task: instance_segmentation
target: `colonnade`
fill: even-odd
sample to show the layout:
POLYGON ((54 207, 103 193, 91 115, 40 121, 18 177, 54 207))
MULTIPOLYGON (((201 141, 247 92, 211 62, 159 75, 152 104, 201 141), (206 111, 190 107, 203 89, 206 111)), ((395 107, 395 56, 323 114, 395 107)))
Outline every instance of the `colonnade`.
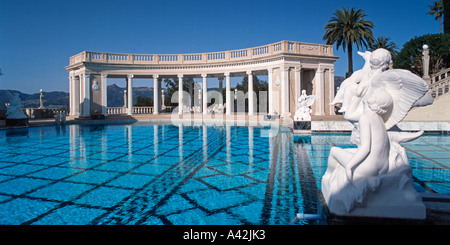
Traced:
MULTIPOLYGON (((267 93, 268 105, 267 114, 271 115, 276 114, 284 115, 289 112, 293 115, 292 107, 289 103, 295 103, 300 96, 305 82, 302 78, 302 67, 297 67, 279 66, 257 71, 249 70, 245 72, 236 72, 235 74, 245 74, 248 80, 248 92, 245 96, 248 100, 248 115, 251 116, 257 114, 257 99, 254 90, 254 80, 255 72, 267 74, 268 80, 268 89, 267 93), (279 74, 274 79, 274 69, 279 70, 279 74), (275 96, 278 96, 280 102, 277 102, 275 96), (278 104, 278 111, 273 107, 278 104), (292 95, 295 99, 290 101, 292 95), (290 75, 293 71, 294 75, 290 75)), ((186 75, 182 74, 161 76, 157 74, 148 75, 144 76, 140 75, 139 78, 149 78, 153 79, 153 101, 154 105, 153 114, 158 116, 161 112, 162 102, 161 83, 163 78, 171 78, 178 79, 178 114, 183 114, 183 108, 187 108, 192 109, 194 100, 193 81, 189 81, 189 87, 188 91, 183 91, 183 78, 187 77, 191 78, 202 77, 202 91, 198 97, 200 100, 200 112, 204 115, 208 115, 208 78, 217 78, 219 82, 219 92, 222 93, 223 89, 223 80, 225 80, 225 97, 224 106, 226 115, 232 115, 234 112, 234 91, 231 90, 231 72, 224 72, 222 73, 193 75, 191 74, 186 75), (182 98, 186 94, 190 96, 190 100, 182 98)), ((83 74, 69 76, 70 84, 70 115, 74 116, 87 117, 98 114, 107 115, 107 84, 108 74, 99 74, 81 73, 83 74)), ((317 96, 316 105, 313 114, 318 115, 325 115, 326 107, 334 97, 334 69, 327 68, 329 76, 327 84, 324 74, 326 69, 320 67, 316 69, 308 69, 315 72, 312 81, 306 81, 311 83, 313 90, 308 94, 313 94, 317 96)), ((133 115, 133 80, 137 78, 132 74, 120 75, 125 78, 127 87, 126 91, 127 95, 126 112, 127 115, 133 115)), ((334 113, 334 107, 330 106, 328 111, 332 116, 334 113)), ((219 103, 223 105, 222 98, 219 103)))
POLYGON ((189 84, 188 91, 183 91, 183 78, 202 78, 201 91, 197 95, 200 101, 195 110, 207 116, 208 112, 208 78, 219 78, 219 92, 223 92, 222 87, 225 79, 225 101, 218 101, 225 104, 225 115, 231 115, 235 112, 234 103, 236 94, 231 89, 231 77, 246 77, 248 81, 248 93, 241 97, 242 93, 238 91, 238 112, 245 112, 240 108, 248 102, 247 113, 250 116, 261 114, 256 107, 258 98, 254 92, 254 76, 268 75, 267 108, 263 110, 263 114, 276 115, 283 117, 294 117, 298 100, 302 90, 306 90, 308 95, 314 94, 318 97, 313 106, 313 115, 334 115, 334 107, 328 106, 334 97, 334 63, 338 58, 333 55, 332 45, 326 45, 286 41, 281 41, 276 43, 245 49, 207 53, 191 54, 163 55, 153 54, 149 55, 104 53, 85 51, 70 57, 70 64, 65 68, 69 71, 70 89, 70 114, 76 117, 107 116, 107 78, 125 78, 127 86, 127 115, 133 115, 133 80, 142 78, 153 79, 154 98, 154 107, 153 114, 157 115, 161 113, 162 102, 161 95, 161 79, 170 78, 178 82, 178 98, 172 98, 172 103, 178 102, 178 114, 183 114, 186 108, 193 109, 193 95, 198 91, 193 91, 193 85, 189 84), (192 100, 182 99, 186 94, 190 96, 192 100))

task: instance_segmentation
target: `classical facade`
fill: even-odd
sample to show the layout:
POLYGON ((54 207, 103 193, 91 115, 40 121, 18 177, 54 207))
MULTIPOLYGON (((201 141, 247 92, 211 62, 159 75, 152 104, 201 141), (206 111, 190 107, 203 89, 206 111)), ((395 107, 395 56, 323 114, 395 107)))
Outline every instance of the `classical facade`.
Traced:
MULTIPOLYGON (((334 107, 328 105, 334 99, 334 63, 338 58, 333 55, 333 49, 331 45, 314 44, 289 41, 282 41, 275 43, 257 47, 238 50, 191 54, 125 54, 92 52, 86 51, 70 57, 70 64, 65 68, 69 71, 70 91, 70 115, 77 117, 90 117, 96 115, 107 115, 107 78, 124 78, 127 82, 127 115, 133 115, 133 99, 132 88, 134 79, 153 78, 154 98, 154 107, 153 114, 159 114, 161 110, 161 80, 165 78, 172 78, 177 79, 181 85, 183 78, 202 78, 202 92, 199 96, 190 86, 189 91, 182 91, 184 86, 179 86, 179 107, 192 108, 192 100, 182 99, 187 94, 193 98, 195 94, 202 101, 201 108, 207 108, 208 96, 207 86, 208 78, 219 78, 219 87, 225 80, 225 95, 224 107, 226 115, 231 115, 236 112, 234 106, 235 92, 230 86, 230 78, 235 76, 248 77, 247 107, 248 116, 257 114, 256 101, 256 95, 253 91, 253 77, 264 75, 268 77, 267 107, 266 114, 286 115, 290 112, 292 118, 295 113, 297 100, 304 88, 308 94, 317 94, 318 98, 313 106, 313 115, 334 115, 334 107)), ((209 110, 203 109, 202 113, 207 114, 209 110)), ((177 110, 181 114, 185 110, 177 110)))

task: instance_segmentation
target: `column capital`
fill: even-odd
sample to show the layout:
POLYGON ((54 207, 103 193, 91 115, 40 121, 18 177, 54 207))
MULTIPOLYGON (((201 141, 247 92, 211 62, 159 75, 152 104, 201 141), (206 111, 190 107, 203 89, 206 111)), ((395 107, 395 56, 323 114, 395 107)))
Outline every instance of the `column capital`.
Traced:
POLYGON ((135 76, 132 74, 128 74, 127 77, 129 79, 133 78, 135 76))
POLYGON ((267 70, 269 74, 273 74, 273 69, 275 68, 271 67, 267 69, 267 70))
POLYGON ((230 72, 226 72, 225 71, 224 76, 229 77, 230 76, 230 72))
POLYGON ((154 74, 153 77, 154 79, 158 79, 159 77, 159 75, 158 74, 154 74))
POLYGON ((300 72, 302 70, 302 66, 297 66, 299 67, 295 67, 295 72, 300 72))
POLYGON ((207 77, 207 74, 201 74, 202 77, 205 78, 207 77))
POLYGON ((249 71, 247 71, 246 74, 249 75, 253 75, 251 70, 249 71))
POLYGON ((108 74, 101 74, 101 78, 103 79, 107 78, 108 74))
POLYGON ((179 78, 183 78, 184 75, 182 74, 178 74, 177 77, 179 78))

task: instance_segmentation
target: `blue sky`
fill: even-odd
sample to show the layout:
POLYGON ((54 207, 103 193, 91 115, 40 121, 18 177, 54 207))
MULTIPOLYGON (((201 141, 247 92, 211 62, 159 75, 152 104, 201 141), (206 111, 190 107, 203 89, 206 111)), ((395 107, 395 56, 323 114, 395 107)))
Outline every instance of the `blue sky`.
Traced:
MULTIPOLYGON (((319 0, 315 1, 291 0, 268 1, 264 0, 193 0, 189 1, 167 0, 79 0, 75 1, 61 0, 0 0, 0 68, 4 74, 0 79, 0 89, 13 89, 35 94, 41 88, 47 91, 68 91, 68 73, 65 69, 69 61, 69 57, 85 50, 103 52, 157 54, 209 52, 247 48, 285 40, 318 43, 323 43, 324 27, 336 9, 340 9, 344 6, 364 9, 368 17, 375 25, 374 36, 388 36, 400 47, 415 36, 439 32, 439 23, 431 16, 426 14, 431 0, 387 0, 369 1, 319 0)), ((335 63, 336 75, 343 76, 347 70, 347 54, 334 48, 335 55, 341 58, 335 63)), ((354 70, 361 68, 363 62, 354 52, 354 70)))

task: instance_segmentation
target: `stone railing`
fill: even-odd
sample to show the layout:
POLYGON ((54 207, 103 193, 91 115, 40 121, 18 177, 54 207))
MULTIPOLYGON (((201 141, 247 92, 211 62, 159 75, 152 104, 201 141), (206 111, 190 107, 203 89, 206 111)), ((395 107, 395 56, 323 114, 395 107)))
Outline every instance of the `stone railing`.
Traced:
POLYGON ((70 65, 74 65, 83 62, 90 62, 114 64, 199 64, 205 64, 225 62, 245 60, 267 57, 275 54, 288 53, 305 55, 326 56, 333 56, 333 50, 332 45, 327 45, 306 43, 287 41, 282 41, 257 47, 237 50, 205 53, 183 54, 131 54, 109 53, 95 52, 85 51, 71 57, 70 60, 70 65))
POLYGON ((51 118, 55 116, 57 114, 55 113, 60 113, 65 112, 66 116, 68 116, 70 111, 69 109, 65 108, 46 108, 42 109, 38 108, 23 108, 24 113, 30 118, 32 119, 51 118))
POLYGON ((448 93, 449 92, 450 78, 449 73, 450 75, 450 68, 441 71, 431 76, 431 83, 429 86, 429 90, 432 96, 437 99, 438 97, 448 93))
POLYGON ((107 107, 107 113, 108 115, 117 114, 126 114, 127 112, 127 108, 123 107, 107 107))
MULTIPOLYGON (((119 114, 126 114, 127 112, 127 108, 123 107, 108 107, 107 109, 107 113, 108 115, 119 114)), ((133 107, 133 114, 152 114, 153 112, 153 107, 133 107)))

